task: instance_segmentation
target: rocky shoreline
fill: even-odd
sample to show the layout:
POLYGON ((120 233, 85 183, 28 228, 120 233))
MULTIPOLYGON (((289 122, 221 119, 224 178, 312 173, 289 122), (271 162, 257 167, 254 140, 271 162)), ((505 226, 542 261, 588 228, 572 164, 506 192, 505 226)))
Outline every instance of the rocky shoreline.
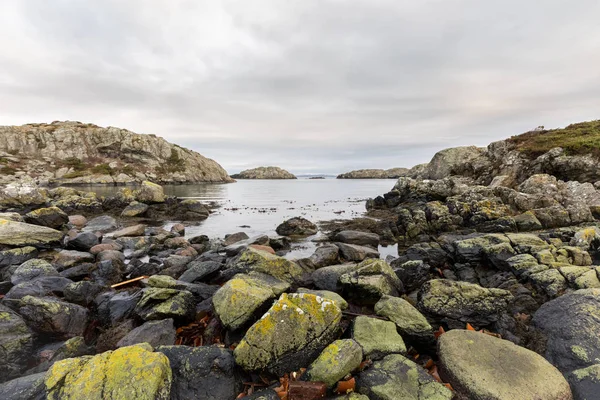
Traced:
MULTIPOLYGON (((593 175, 586 169, 564 169, 570 178, 548 174, 547 152, 532 161, 515 149, 493 144, 486 148, 447 149, 435 155, 432 161, 400 178, 390 192, 367 201, 368 217, 320 225, 325 232, 312 256, 292 261, 284 257, 291 240, 316 234, 320 227, 300 216, 281 223, 274 238, 233 233, 220 240, 185 236, 185 223, 209 217, 211 208, 198 202, 165 197, 160 186, 146 182, 136 191, 122 190, 118 196, 103 198, 71 188, 44 189, 26 185, 11 185, 0 191, 0 319, 1 393, 11 399, 127 398, 146 399, 289 399, 503 399, 578 400, 595 398, 600 391, 600 239, 600 183, 589 182, 593 175), (382 243, 398 243, 398 256, 381 259, 377 247, 382 243), (181 221, 165 230, 160 221, 181 221), (502 168, 497 162, 498 149, 502 147, 502 168)), ((585 160, 551 148, 548 153, 563 154, 560 164, 585 160)))

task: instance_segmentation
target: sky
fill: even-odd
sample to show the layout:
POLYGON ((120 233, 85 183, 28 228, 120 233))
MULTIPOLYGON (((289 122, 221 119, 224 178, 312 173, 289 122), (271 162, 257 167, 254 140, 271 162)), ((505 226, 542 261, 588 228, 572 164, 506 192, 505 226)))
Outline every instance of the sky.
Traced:
POLYGON ((1 0, 0 5, 0 125, 71 120, 125 128, 140 133, 152 133, 216 160, 230 173, 262 165, 276 165, 295 173, 338 173, 361 168, 410 167, 430 160, 436 150, 463 145, 484 145, 542 125, 553 128, 600 117, 600 3, 596 0, 416 0, 254 0, 250 1, 186 0, 1 0))

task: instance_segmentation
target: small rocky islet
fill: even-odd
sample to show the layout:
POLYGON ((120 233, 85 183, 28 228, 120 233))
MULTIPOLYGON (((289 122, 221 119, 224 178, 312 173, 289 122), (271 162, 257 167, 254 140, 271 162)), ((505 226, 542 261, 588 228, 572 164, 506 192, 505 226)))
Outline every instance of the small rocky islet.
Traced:
MULTIPOLYGON (((555 130, 490 144, 487 148, 467 147, 439 151, 429 164, 417 166, 398 179, 391 191, 366 202, 367 217, 317 224, 297 216, 277 226, 278 238, 233 233, 223 239, 185 236, 186 225, 210 217, 211 207, 196 201, 166 197, 160 185, 144 181, 136 190, 123 189, 114 197, 100 197, 68 187, 44 188, 22 178, 0 190, 0 357, 0 393, 8 399, 314 399, 596 399, 600 390, 600 255, 600 185, 595 154, 569 144, 539 150, 538 136, 557 137, 555 130), (319 242, 312 256, 293 260, 284 257, 291 240, 309 237, 319 242), (398 256, 381 259, 377 248, 383 243, 398 243, 398 256), (178 221, 167 229, 161 221, 178 221)), ((597 123, 567 127, 566 132, 594 130, 597 123)))

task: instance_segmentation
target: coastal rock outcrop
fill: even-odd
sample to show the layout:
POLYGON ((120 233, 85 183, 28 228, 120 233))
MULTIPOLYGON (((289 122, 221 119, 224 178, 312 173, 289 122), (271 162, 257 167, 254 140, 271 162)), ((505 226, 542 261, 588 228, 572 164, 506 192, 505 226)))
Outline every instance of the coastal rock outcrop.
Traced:
POLYGON ((402 176, 406 176, 409 170, 406 168, 394 168, 386 170, 380 169, 364 169, 356 170, 340 174, 337 177, 337 179, 396 179, 402 176))
POLYGON ((239 173, 231 175, 231 178, 236 179, 297 179, 297 177, 289 172, 281 168, 273 166, 266 167, 259 167, 242 171, 239 173))

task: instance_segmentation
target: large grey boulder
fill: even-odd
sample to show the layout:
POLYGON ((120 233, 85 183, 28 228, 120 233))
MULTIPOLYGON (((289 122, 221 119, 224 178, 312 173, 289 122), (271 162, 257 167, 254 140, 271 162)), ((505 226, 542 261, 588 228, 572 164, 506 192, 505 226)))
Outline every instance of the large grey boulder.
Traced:
POLYGON ((11 284, 16 285, 22 283, 27 282, 39 277, 52 276, 59 276, 58 271, 51 264, 44 260, 38 259, 31 259, 22 264, 15 270, 11 276, 11 284))
POLYGON ((596 398, 600 392, 600 364, 596 364, 591 366, 573 371, 567 375, 568 380, 571 386, 574 400, 588 400, 596 398))
POLYGON ((368 246, 363 246, 359 245, 336 242, 335 244, 339 249, 339 253, 342 258, 347 261, 355 262, 359 262, 364 260, 368 258, 379 258, 379 254, 378 250, 368 246))
POLYGON ((318 232, 318 228, 315 224, 308 220, 302 217, 295 217, 285 221, 276 228, 276 232, 280 235, 285 236, 307 236, 316 234, 318 232))
POLYGON ((24 319, 30 328, 41 333, 48 334, 60 338, 69 338, 82 335, 87 325, 88 315, 88 310, 81 306, 69 303, 50 297, 42 297, 38 298, 31 296, 25 296, 20 301, 18 312, 24 319))
POLYGON ((55 229, 60 229, 64 225, 69 222, 67 214, 57 207, 49 207, 45 208, 41 208, 30 212, 25 215, 25 222, 37 225, 44 226, 55 229))
POLYGON ((444 149, 435 154, 431 161, 427 166, 425 174, 429 179, 442 179, 452 175, 468 175, 471 170, 469 167, 469 163, 482 156, 485 152, 485 148, 481 148, 473 146, 469 146, 467 147, 459 147, 444 149))
POLYGON ((451 330, 438 338, 438 354, 440 358, 441 375, 446 382, 450 383, 460 396, 474 400, 500 400, 523 399, 552 400, 572 400, 571 391, 569 385, 560 372, 540 355, 510 342, 478 332, 463 330, 451 330))
POLYGON ((60 241, 64 235, 60 231, 50 228, 42 226, 0 219, 0 245, 17 246, 24 246, 47 247, 60 241))

